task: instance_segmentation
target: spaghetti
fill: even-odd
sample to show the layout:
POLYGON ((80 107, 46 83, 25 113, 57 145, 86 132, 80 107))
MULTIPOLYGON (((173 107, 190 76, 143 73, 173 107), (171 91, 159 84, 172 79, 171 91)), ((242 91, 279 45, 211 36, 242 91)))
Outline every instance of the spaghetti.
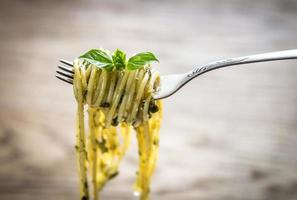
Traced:
POLYGON ((158 133, 162 116, 162 104, 160 100, 156 101, 152 98, 153 92, 157 90, 159 86, 160 80, 159 74, 150 67, 149 63, 156 60, 153 54, 147 52, 138 54, 126 61, 124 54, 118 49, 111 57, 108 51, 100 49, 90 51, 74 61, 74 76, 73 87, 74 93, 77 103, 76 148, 80 182, 80 194, 81 200, 90 200, 88 174, 91 178, 92 190, 92 195, 94 199, 99 199, 98 194, 106 183, 118 174, 119 165, 130 143, 132 129, 134 129, 137 137, 139 152, 139 165, 137 173, 137 177, 133 187, 135 194, 140 196, 140 200, 147 200, 150 188, 151 177, 155 168, 157 158, 159 138, 158 133), (89 134, 86 136, 86 128, 84 111, 87 107, 88 117, 88 128, 89 134))

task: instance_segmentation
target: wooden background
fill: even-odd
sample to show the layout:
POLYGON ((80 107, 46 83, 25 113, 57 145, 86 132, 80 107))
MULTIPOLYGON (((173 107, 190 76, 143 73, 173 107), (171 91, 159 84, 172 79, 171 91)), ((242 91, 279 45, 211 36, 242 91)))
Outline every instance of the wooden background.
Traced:
MULTIPOLYGON (((78 187, 74 149, 74 118, 75 106, 71 86, 58 81, 54 76, 59 57, 71 60, 90 48, 101 47, 113 50, 118 47, 131 54, 135 52, 150 50, 155 53, 161 62, 155 66, 162 74, 184 72, 200 64, 219 59, 271 51, 297 48, 297 0, 260 0, 254 1, 242 0, 150 1, 141 0, 117 1, 1 0, 0 5, 0 200, 69 200, 78 199, 78 187)), ((177 199, 190 200, 194 199, 213 200, 297 200, 297 60, 248 65, 219 70, 202 76, 188 85, 181 91, 164 101, 165 113, 161 133, 161 145, 159 162, 152 186, 152 200, 177 199)), ((135 140, 123 163, 119 177, 111 182, 104 190, 102 199, 122 200, 137 199, 132 196, 131 189, 137 164, 135 140)))

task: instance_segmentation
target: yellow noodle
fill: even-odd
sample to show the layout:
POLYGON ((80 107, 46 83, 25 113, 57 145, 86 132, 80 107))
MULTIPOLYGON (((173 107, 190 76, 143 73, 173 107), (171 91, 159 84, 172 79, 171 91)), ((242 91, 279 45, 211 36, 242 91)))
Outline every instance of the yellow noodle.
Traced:
POLYGON ((93 103, 90 105, 94 106, 94 104, 99 95, 100 91, 100 89, 99 91, 101 84, 102 86, 103 79, 101 77, 103 73, 103 71, 99 69, 97 71, 96 69, 95 82, 97 84, 94 84, 93 89, 92 95, 93 94, 91 103, 93 103))
POLYGON ((125 73, 124 76, 118 85, 118 88, 117 86, 116 90, 113 100, 113 104, 112 102, 111 108, 107 116, 106 122, 106 126, 107 128, 109 127, 114 114, 120 100, 121 96, 123 92, 123 88, 125 87, 126 82, 129 75, 129 73, 125 73))
POLYGON ((107 91, 108 93, 106 102, 109 103, 110 103, 113 97, 114 90, 116 83, 116 79, 117 75, 116 72, 111 72, 110 85, 109 90, 107 91))
POLYGON ((132 71, 129 75, 125 90, 124 92, 126 93, 123 98, 122 103, 121 102, 118 114, 118 121, 120 122, 122 121, 122 117, 123 115, 127 104, 128 96, 127 94, 131 87, 134 79, 135 77, 135 71, 132 71))
POLYGON ((107 84, 108 76, 107 72, 105 71, 107 70, 103 70, 100 77, 100 81, 98 83, 98 87, 97 87, 99 92, 98 97, 97 96, 96 100, 94 104, 95 107, 99 107, 101 103, 105 93, 105 89, 107 84))
POLYGON ((135 94, 136 90, 136 83, 134 83, 136 82, 132 83, 132 86, 127 95, 127 100, 124 113, 124 116, 127 120, 128 122, 127 116, 128 116, 130 112, 129 112, 133 104, 133 98, 135 94))
POLYGON ((92 68, 91 66, 90 68, 90 64, 85 64, 83 61, 83 66, 84 64, 87 69, 86 70, 86 80, 89 81, 90 76, 92 68))
POLYGON ((139 108, 139 104, 143 93, 144 93, 144 89, 146 85, 149 78, 149 75, 146 73, 143 78, 140 84, 139 85, 139 86, 136 97, 135 98, 133 104, 133 106, 131 114, 131 119, 133 120, 136 116, 137 112, 139 108))
MULTIPOLYGON (((137 77, 136 80, 132 82, 132 86, 131 87, 127 92, 127 102, 125 106, 124 117, 127 118, 127 115, 131 108, 133 103, 133 100, 136 90, 137 77)), ((134 78, 139 76, 139 71, 141 70, 135 70, 134 78)))
POLYGON ((88 160, 93 162, 90 163, 91 172, 92 176, 93 192, 94 199, 97 199, 97 192, 96 188, 98 188, 96 178, 97 180, 97 155, 96 140, 97 136, 96 131, 95 125, 96 126, 95 120, 96 114, 96 109, 92 108, 89 108, 88 110, 89 116, 89 120, 90 136, 89 149, 88 160))
POLYGON ((93 90, 95 82, 96 71, 97 71, 96 67, 92 67, 92 66, 92 65, 88 67, 91 68, 92 68, 91 71, 90 79, 89 80, 87 90, 88 90, 87 94, 87 98, 86 99, 88 104, 91 105, 92 103, 93 92, 94 92, 93 90))
POLYGON ((92 195, 95 200, 99 198, 98 194, 106 183, 118 174, 119 165, 129 146, 131 138, 131 132, 132 128, 136 131, 139 151, 139 163, 136 181, 134 184, 134 192, 140 196, 140 200, 148 200, 150 187, 151 178, 156 165, 159 136, 158 133, 162 116, 162 106, 160 101, 154 101, 160 110, 155 113, 150 113, 149 109, 152 102, 152 93, 158 85, 159 77, 157 73, 151 71, 149 67, 145 67, 132 71, 114 71, 110 72, 85 64, 78 59, 74 61, 74 94, 78 104, 77 113, 77 142, 76 146, 80 179, 80 192, 81 200, 89 200, 89 193, 87 171, 90 173, 92 188, 92 195), (88 125, 89 133, 86 143, 84 121, 84 104, 86 103, 88 107, 88 125), (109 103, 105 108, 99 107, 105 103, 109 103), (118 123, 111 123, 117 116, 118 123))
POLYGON ((76 95, 76 99, 78 103, 77 108, 77 120, 76 133, 77 131, 76 140, 76 148, 80 178, 80 193, 81 199, 88 199, 89 197, 88 187, 87 172, 87 156, 85 140, 84 116, 83 108, 84 106, 83 92, 83 88, 81 79, 82 77, 79 69, 79 65, 74 64, 74 88, 76 95))

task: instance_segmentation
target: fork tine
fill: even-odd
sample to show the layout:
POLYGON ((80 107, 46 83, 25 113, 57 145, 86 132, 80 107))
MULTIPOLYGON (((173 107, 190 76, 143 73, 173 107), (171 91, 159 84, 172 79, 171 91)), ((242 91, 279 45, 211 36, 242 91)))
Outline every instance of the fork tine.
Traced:
POLYGON ((74 74, 74 73, 73 69, 60 65, 58 65, 58 68, 72 74, 74 74))
POLYGON ((65 73, 67 72, 56 71, 58 74, 68 78, 73 79, 73 74, 65 73))
POLYGON ((67 83, 72 84, 73 84, 73 80, 71 79, 65 78, 62 76, 59 75, 59 74, 55 76, 57 77, 57 78, 67 83))
POLYGON ((73 67, 73 63, 72 63, 69 61, 62 59, 58 60, 62 63, 67 65, 73 67))

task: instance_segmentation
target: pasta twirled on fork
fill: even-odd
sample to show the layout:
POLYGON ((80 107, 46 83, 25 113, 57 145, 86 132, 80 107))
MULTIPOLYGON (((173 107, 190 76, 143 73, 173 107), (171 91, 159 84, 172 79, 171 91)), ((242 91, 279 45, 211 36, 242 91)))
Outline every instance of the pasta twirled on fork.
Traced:
MULTIPOLYGON (((148 196, 150 188, 151 177, 155 168, 158 152, 160 123, 162 116, 162 104, 160 100, 154 101, 151 94, 159 88, 160 79, 159 75, 156 71, 152 70, 148 62, 141 62, 139 55, 150 56, 149 52, 134 56, 136 62, 133 62, 133 57, 126 62, 124 57, 117 50, 112 56, 111 68, 109 65, 108 55, 107 51, 101 50, 92 50, 74 61, 74 76, 73 87, 74 93, 77 103, 77 116, 76 139, 77 137, 76 148, 80 179, 80 195, 82 200, 90 198, 88 182, 88 176, 90 173, 94 200, 98 198, 98 193, 108 181, 117 175, 120 162, 129 146, 131 138, 131 132, 134 128, 137 137, 139 152, 139 165, 137 173, 137 177, 133 187, 136 194, 139 194, 141 200, 145 200, 149 198, 148 196), (88 135, 87 135, 84 112, 87 107, 88 117, 88 135), (102 57, 106 59, 107 64, 102 67, 102 57), (143 65, 137 67, 137 63, 143 65)), ((148 61, 154 61, 155 60, 152 56, 148 61)))

